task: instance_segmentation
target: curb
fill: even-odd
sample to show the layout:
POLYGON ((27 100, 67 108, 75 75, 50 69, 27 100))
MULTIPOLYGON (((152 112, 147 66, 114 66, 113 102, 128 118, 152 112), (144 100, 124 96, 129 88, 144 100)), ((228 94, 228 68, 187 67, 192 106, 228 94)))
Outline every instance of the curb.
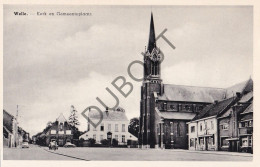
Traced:
POLYGON ((85 159, 72 156, 68 155, 55 152, 47 150, 48 149, 44 149, 45 151, 55 154, 68 157, 80 160, 87 161, 91 161, 86 159, 85 159))

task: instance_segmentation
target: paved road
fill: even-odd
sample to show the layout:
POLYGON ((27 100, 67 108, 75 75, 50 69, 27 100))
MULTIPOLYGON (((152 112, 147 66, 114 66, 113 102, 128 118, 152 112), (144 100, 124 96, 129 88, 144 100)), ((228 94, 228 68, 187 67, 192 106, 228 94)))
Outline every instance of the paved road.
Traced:
POLYGON ((41 147, 34 145, 30 145, 30 148, 23 148, 25 149, 19 148, 4 148, 3 151, 3 159, 6 160, 77 160, 77 159, 70 157, 66 156, 62 156, 58 154, 53 153, 46 151, 41 147))
POLYGON ((9 159, 32 160, 30 159, 39 160, 92 160, 96 161, 101 160, 107 160, 120 161, 124 160, 131 161, 189 161, 252 161, 253 157, 252 154, 244 153, 216 152, 212 151, 210 152, 206 152, 182 150, 171 150, 149 149, 144 149, 130 148, 132 149, 124 148, 90 148, 86 147, 72 148, 60 148, 55 151, 49 151, 47 147, 30 146, 30 149, 4 149, 4 160, 9 159))

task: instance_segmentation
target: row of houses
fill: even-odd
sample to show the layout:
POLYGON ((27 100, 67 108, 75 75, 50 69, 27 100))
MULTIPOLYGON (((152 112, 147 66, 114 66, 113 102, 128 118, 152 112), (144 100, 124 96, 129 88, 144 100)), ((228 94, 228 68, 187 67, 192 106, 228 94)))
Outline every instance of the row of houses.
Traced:
POLYGON ((16 118, 11 114, 5 110, 3 110, 3 146, 6 147, 16 147, 22 144, 23 141, 27 141, 28 142, 30 137, 29 133, 25 131, 25 130, 18 126, 18 122, 16 118))
MULTIPOLYGON (((125 110, 119 107, 118 109, 112 110, 107 109, 101 113, 104 115, 102 117, 102 122, 96 126, 88 122, 86 131, 76 139, 74 135, 73 137, 74 132, 73 128, 66 119, 62 113, 54 122, 49 123, 45 129, 32 137, 34 143, 39 145, 48 146, 51 141, 56 141, 59 146, 64 146, 65 143, 69 142, 73 143, 77 145, 80 144, 75 142, 80 140, 87 141, 94 138, 96 144, 101 144, 102 140, 109 140, 111 143, 114 138, 118 143, 118 145, 127 145, 127 140, 136 141, 137 143, 137 138, 133 135, 128 132, 129 121, 125 113, 125 110)), ((89 119, 93 122, 97 123, 101 117, 99 111, 92 109, 90 109, 87 114, 89 119)))
POLYGON ((188 150, 200 150, 229 151, 236 152, 240 151, 247 152, 253 152, 253 84, 251 78, 242 90, 241 92, 237 92, 234 96, 224 100, 220 101, 215 101, 214 103, 207 106, 196 116, 188 123, 188 150))

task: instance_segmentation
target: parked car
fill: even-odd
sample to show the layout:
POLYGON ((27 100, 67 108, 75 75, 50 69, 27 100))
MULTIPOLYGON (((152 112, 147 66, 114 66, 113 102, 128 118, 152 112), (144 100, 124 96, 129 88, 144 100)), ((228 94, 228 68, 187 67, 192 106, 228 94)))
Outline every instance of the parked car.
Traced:
POLYGON ((53 142, 50 142, 49 146, 49 150, 57 150, 58 148, 58 146, 56 142, 55 141, 51 141, 53 142))
POLYGON ((69 142, 65 142, 67 143, 63 146, 66 148, 72 148, 77 147, 75 145, 69 142))
POLYGON ((23 142, 21 148, 29 148, 29 146, 28 142, 23 142))

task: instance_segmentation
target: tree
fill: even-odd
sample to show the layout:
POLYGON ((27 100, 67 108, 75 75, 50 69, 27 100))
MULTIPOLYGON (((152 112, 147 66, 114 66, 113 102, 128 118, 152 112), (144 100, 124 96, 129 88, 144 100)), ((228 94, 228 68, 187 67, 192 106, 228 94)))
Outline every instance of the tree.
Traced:
POLYGON ((68 123, 73 127, 77 128, 78 124, 79 126, 80 124, 78 120, 77 111, 73 105, 71 105, 71 114, 70 114, 68 123))
POLYGON ((133 134, 135 137, 138 137, 139 127, 139 119, 135 117, 136 118, 132 118, 130 121, 130 123, 128 129, 129 133, 133 134))
POLYGON ((72 129, 73 139, 79 139, 79 137, 84 133, 80 131, 79 130, 77 126, 81 125, 80 124, 80 122, 78 120, 77 111, 73 105, 71 105, 71 114, 70 114, 68 122, 72 129))

